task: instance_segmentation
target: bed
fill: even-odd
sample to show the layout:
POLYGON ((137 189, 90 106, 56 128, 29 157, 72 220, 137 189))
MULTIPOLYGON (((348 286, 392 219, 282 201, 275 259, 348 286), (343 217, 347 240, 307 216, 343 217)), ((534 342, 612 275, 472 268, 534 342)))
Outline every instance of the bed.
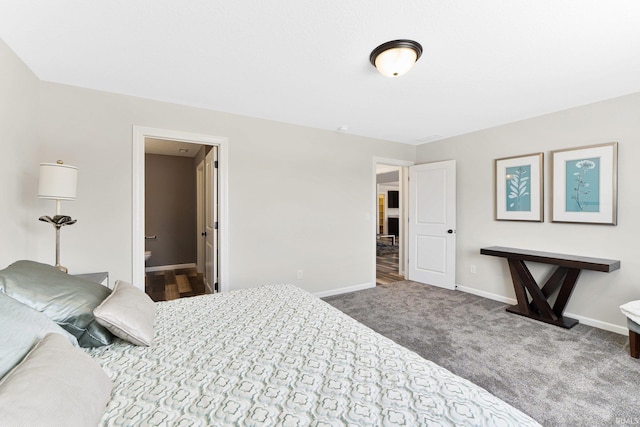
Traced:
POLYGON ((467 426, 538 426, 534 420, 481 388, 387 339, 303 290, 290 285, 268 285, 255 288, 156 303, 153 324, 153 339, 149 346, 137 345, 116 337, 106 346, 83 348, 84 354, 100 365, 113 386, 99 424, 109 426, 219 426, 228 425, 341 426, 354 425, 399 426, 434 425, 467 426))

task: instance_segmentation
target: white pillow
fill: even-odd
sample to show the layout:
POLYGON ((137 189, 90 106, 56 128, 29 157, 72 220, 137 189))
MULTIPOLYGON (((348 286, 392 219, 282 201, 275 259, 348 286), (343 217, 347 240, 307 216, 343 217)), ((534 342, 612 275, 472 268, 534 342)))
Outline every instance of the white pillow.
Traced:
POLYGON ((153 326, 156 310, 156 305, 149 296, 129 283, 117 280, 115 284, 113 291, 99 306, 94 309, 93 313, 98 323, 120 338, 136 345, 145 346, 151 345, 154 334, 153 326))
POLYGON ((3 427, 49 426, 82 427, 98 425, 104 413, 109 400, 112 387, 111 381, 99 364, 81 350, 73 347, 61 334, 49 333, 41 340, 13 370, 0 380, 0 406, 1 410, 0 423, 3 427))

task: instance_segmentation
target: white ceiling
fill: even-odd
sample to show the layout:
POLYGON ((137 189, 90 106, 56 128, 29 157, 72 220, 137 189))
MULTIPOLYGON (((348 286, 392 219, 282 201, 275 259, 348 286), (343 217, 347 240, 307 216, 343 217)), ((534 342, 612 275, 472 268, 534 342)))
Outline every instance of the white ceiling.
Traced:
POLYGON ((150 154, 154 154, 174 156, 185 157, 195 157, 202 145, 183 142, 179 141, 150 138, 145 138, 145 153, 150 154))
POLYGON ((414 144, 456 135, 609 98, 640 91, 640 0, 267 0, 241 1, 201 0, 0 0, 0 36, 42 80, 114 92, 331 130, 347 125, 346 133, 414 144), (423 44, 424 54, 410 73, 394 80, 383 77, 368 63, 369 52, 381 43, 399 38, 413 39, 423 44))

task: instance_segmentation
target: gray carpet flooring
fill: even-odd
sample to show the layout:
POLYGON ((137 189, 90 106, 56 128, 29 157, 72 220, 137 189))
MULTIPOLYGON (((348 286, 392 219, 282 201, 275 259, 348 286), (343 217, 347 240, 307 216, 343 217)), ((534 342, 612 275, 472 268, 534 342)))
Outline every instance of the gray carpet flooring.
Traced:
POLYGON ((595 426, 640 425, 640 360, 629 357, 628 337, 580 324, 568 330, 505 312, 505 304, 458 291, 451 291, 410 281, 403 281, 366 290, 324 298, 329 303, 372 329, 411 350, 484 388, 532 417, 545 426, 595 426))

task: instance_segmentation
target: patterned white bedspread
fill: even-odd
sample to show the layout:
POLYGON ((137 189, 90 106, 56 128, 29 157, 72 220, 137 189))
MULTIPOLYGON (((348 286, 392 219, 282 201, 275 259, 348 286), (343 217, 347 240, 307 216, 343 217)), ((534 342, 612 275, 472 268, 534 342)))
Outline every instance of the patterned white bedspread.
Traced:
POLYGON ((104 425, 127 426, 212 426, 233 425, 256 426, 276 425, 289 426, 465 426, 520 426, 538 425, 535 421, 481 388, 387 339, 305 291, 289 285, 271 285, 257 288, 158 303, 154 344, 150 347, 138 347, 119 340, 110 346, 86 350, 104 367, 114 384, 112 397, 103 420, 104 425))

